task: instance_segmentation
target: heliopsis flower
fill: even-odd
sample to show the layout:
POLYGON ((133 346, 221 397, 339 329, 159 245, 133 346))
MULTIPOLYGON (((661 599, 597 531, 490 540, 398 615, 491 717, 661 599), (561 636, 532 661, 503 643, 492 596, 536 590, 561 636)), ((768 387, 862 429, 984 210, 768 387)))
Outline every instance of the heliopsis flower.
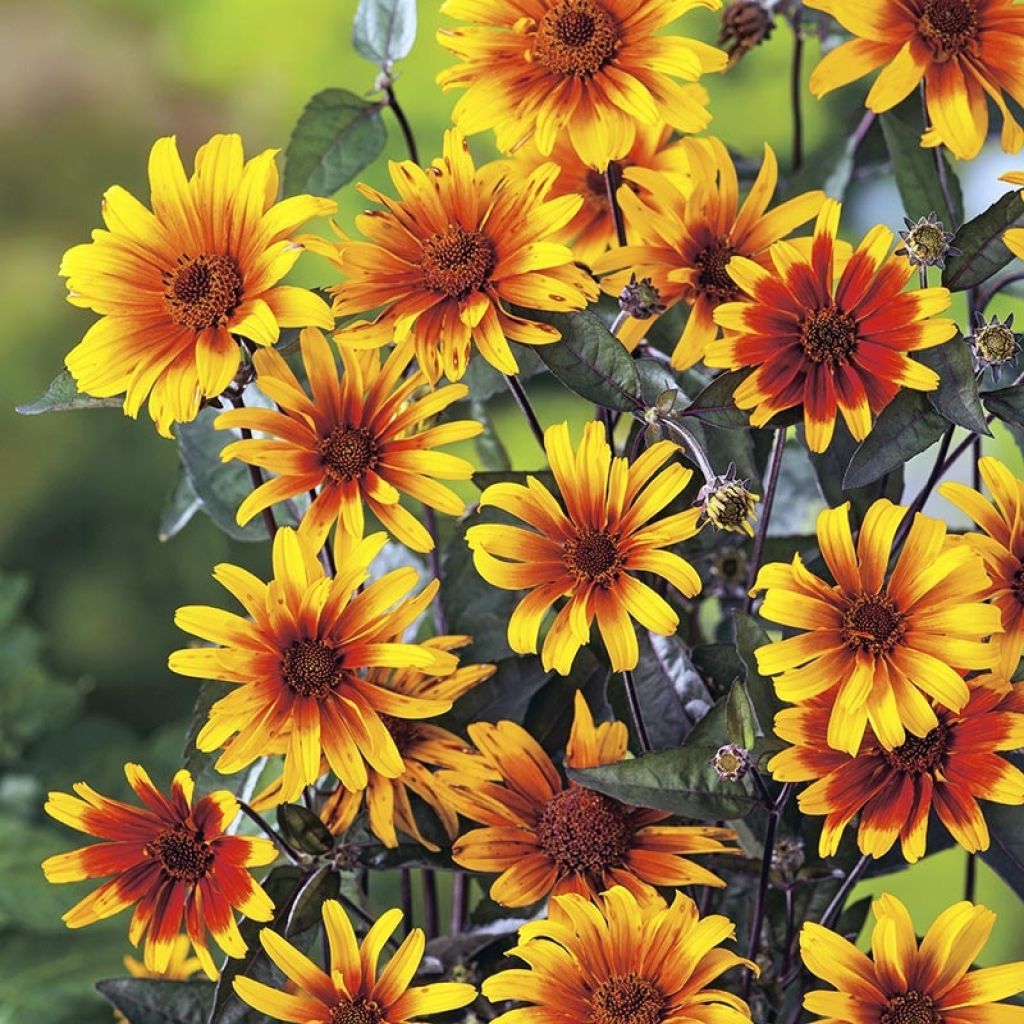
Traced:
POLYGON ((989 131, 988 97, 993 101, 1003 116, 1002 143, 1005 152, 1017 152, 1024 143, 1024 133, 1005 103, 1004 91, 1017 103, 1024 101, 1024 87, 1018 69, 1024 55, 1024 10, 1011 0, 805 0, 805 6, 827 12, 857 38, 832 50, 814 69, 809 88, 818 98, 885 65, 866 98, 866 108, 880 114, 892 109, 913 93, 923 80, 930 127, 922 138, 922 146, 946 145, 958 158, 969 160, 978 155, 989 131))
MULTIPOLYGON (((468 831, 453 844, 452 859, 469 870, 501 874, 490 889, 491 898, 506 906, 527 906, 551 894, 577 893, 592 899, 612 885, 624 886, 642 902, 658 898, 653 886, 726 885, 718 876, 683 855, 737 852, 724 843, 737 837, 732 830, 707 826, 664 826, 670 814, 628 806, 602 794, 562 780, 552 761, 533 737, 519 725, 508 721, 495 724, 479 722, 468 726, 469 736, 502 781, 485 781, 444 771, 440 778, 451 790, 451 802, 462 815, 487 827, 468 831)), ((618 763, 627 756, 628 733, 622 722, 595 724, 583 695, 576 691, 574 723, 566 752, 567 767, 582 768, 618 763)))
POLYGON ((449 699, 412 697, 371 682, 369 670, 414 667, 429 675, 449 675, 458 665, 452 654, 434 647, 396 641, 429 605, 439 586, 435 579, 415 597, 408 597, 418 578, 411 566, 395 570, 360 589, 369 576, 369 565, 382 548, 387 535, 378 533, 348 548, 337 548, 339 569, 335 578, 326 577, 315 547, 289 527, 278 530, 273 543, 274 578, 268 585, 240 567, 220 564, 213 575, 245 608, 247 617, 204 605, 179 608, 174 619, 180 628, 218 646, 180 650, 171 654, 168 667, 182 675, 235 683, 234 691, 214 704, 196 742, 204 752, 224 748, 216 765, 218 772, 235 773, 266 753, 284 752, 281 800, 292 801, 321 775, 321 752, 344 787, 361 790, 368 784, 367 766, 393 779, 404 772, 403 760, 382 715, 400 719, 430 717, 450 709, 449 699))
POLYGON ((1007 679, 1014 674, 1024 648, 1024 482, 1016 478, 1004 464, 995 458, 987 456, 979 460, 980 473, 994 500, 994 504, 966 485, 951 481, 941 484, 939 492, 974 521, 984 533, 965 533, 963 542, 979 551, 991 582, 986 595, 999 610, 1003 632, 992 640, 999 650, 998 672, 1007 679))
POLYGON ((236 797, 224 790, 205 795, 193 805, 193 779, 186 769, 175 774, 168 798, 158 791, 141 765, 128 763, 124 768, 129 784, 144 806, 140 807, 104 797, 82 781, 72 786, 77 795, 51 791, 44 810, 62 824, 105 841, 47 858, 42 864, 47 880, 56 884, 115 875, 62 916, 68 927, 77 928, 105 919, 136 903, 128 935, 134 946, 144 938, 144 968, 162 975, 168 970, 182 924, 205 972, 213 979, 218 976, 208 946, 208 930, 228 957, 242 957, 247 948, 234 919, 233 909, 254 920, 270 920, 274 909, 271 900, 246 869, 271 863, 278 853, 270 840, 225 834, 225 830, 240 812, 236 797))
POLYGON ((527 484, 501 483, 491 485, 481 494, 480 507, 493 506, 527 523, 532 529, 503 525, 473 525, 466 535, 478 573, 492 585, 509 590, 530 590, 512 613, 508 628, 508 643, 518 653, 536 653, 541 622, 553 603, 563 596, 570 599, 557 614, 540 652, 544 668, 567 676, 579 648, 589 642, 591 624, 595 617, 615 672, 634 668, 639 660, 638 644, 631 616, 653 632, 669 636, 678 628, 678 616, 668 603, 633 573, 648 572, 661 576, 689 598, 700 591, 700 577, 687 561, 665 549, 697 534, 700 509, 692 509, 652 522, 653 518, 684 490, 693 472, 675 463, 658 472, 679 448, 667 440, 650 446, 635 462, 613 457, 602 424, 592 421, 586 425, 579 448, 572 450, 567 423, 547 428, 544 437, 549 462, 563 500, 561 505, 538 479, 529 476, 527 484))
POLYGON ((239 998, 262 1014, 296 1024, 413 1024, 424 1016, 452 1011, 468 1005, 478 995, 472 985, 446 981, 415 987, 409 986, 421 963, 426 940, 421 929, 412 929, 383 969, 378 968, 380 955, 403 918, 400 910, 388 910, 372 925, 360 945, 346 913, 336 900, 326 900, 322 906, 322 916, 329 949, 329 974, 269 927, 260 931, 260 941, 268 956, 286 977, 289 990, 283 991, 241 975, 233 978, 233 987, 239 998))
POLYGON ((555 328, 513 314, 509 306, 551 311, 579 310, 598 295, 592 277, 574 264, 572 250, 554 239, 579 211, 583 197, 571 195, 548 198, 559 169, 549 162, 523 180, 512 179, 503 165, 493 164, 477 170, 462 136, 456 131, 445 132, 443 156, 426 169, 408 161, 390 164, 390 174, 401 199, 393 200, 365 184, 357 186, 364 196, 386 208, 362 214, 355 222, 368 241, 342 240, 338 245, 307 238, 307 246, 333 260, 346 279, 332 289, 335 313, 342 317, 377 309, 373 321, 360 320, 345 326, 337 335, 342 344, 371 349, 412 337, 418 362, 432 384, 443 375, 458 381, 467 369, 472 343, 489 363, 506 375, 519 370, 507 340, 530 344, 551 343, 561 336, 555 328))
POLYGON ((971 971, 972 964, 986 944, 997 915, 983 906, 960 901, 941 912, 918 945, 915 928, 906 907, 892 895, 883 894, 871 904, 875 919, 871 940, 871 959, 843 937, 815 923, 805 923, 799 938, 804 965, 817 977, 838 989, 811 991, 804 996, 804 1008, 838 1024, 978 1024, 982 1022, 1011 1022, 1019 1019, 1018 1008, 997 1002, 1024 990, 1024 961, 971 971))
POLYGON ((783 701, 800 704, 827 693, 831 708, 827 730, 827 745, 855 756, 859 752, 868 721, 881 746, 890 752, 907 742, 907 732, 922 739, 941 725, 931 698, 940 706, 959 713, 969 701, 970 689, 958 670, 991 668, 998 650, 982 640, 1001 629, 998 609, 981 602, 989 587, 983 560, 972 547, 948 535, 945 523, 917 513, 891 574, 886 576, 894 539, 908 509, 881 498, 867 511, 854 549, 847 504, 820 512, 817 522, 818 544, 834 585, 808 572, 798 554, 791 564, 774 563, 761 567, 754 590, 767 590, 760 612, 764 619, 801 630, 798 635, 762 646, 755 651, 760 672, 775 677, 775 689, 783 701))
POLYGON ((799 795, 799 807, 804 814, 826 816, 819 843, 822 858, 837 853, 845 827, 859 814, 858 841, 861 851, 876 858, 884 856, 899 838, 906 861, 913 863, 925 855, 927 830, 932 810, 963 848, 972 853, 989 847, 989 833, 978 799, 1013 805, 1024 804, 1024 774, 997 753, 1024 746, 1024 684, 1012 685, 990 674, 970 680, 970 698, 959 713, 936 705, 937 726, 922 737, 908 736, 900 746, 886 750, 868 729, 855 756, 829 748, 827 740, 831 703, 820 696, 797 708, 784 709, 775 718, 775 734, 793 746, 774 756, 768 767, 778 782, 813 782, 799 795))
POLYGON ((640 903, 628 889, 617 886, 604 893, 598 908, 576 893, 554 897, 547 918, 522 925, 519 944, 506 954, 523 961, 527 968, 505 970, 485 980, 481 990, 491 1002, 516 1001, 531 1005, 499 1015, 493 1024, 593 1022, 597 1024, 654 1024, 658 1022, 699 1021, 703 1024, 751 1024, 748 1004, 728 991, 707 987, 726 971, 739 965, 757 971, 752 963, 720 947, 720 943, 735 936, 734 924, 719 914, 701 918, 693 900, 677 892, 670 906, 659 900, 652 904, 640 903))
POLYGON ((892 254, 893 232, 879 224, 867 234, 836 281, 835 252, 841 205, 829 198, 819 214, 809 258, 785 242, 777 242, 770 250, 772 270, 737 256, 730 262, 728 272, 745 295, 741 301, 724 303, 715 310, 715 321, 725 329, 725 337, 711 346, 705 359, 708 366, 736 369, 756 367, 736 389, 733 398, 740 409, 752 409, 750 424, 760 428, 779 412, 802 405, 808 445, 812 452, 824 452, 831 442, 837 414, 841 413, 854 438, 861 441, 871 430, 872 415, 881 411, 903 387, 924 391, 937 389, 939 380, 936 372, 908 357, 908 353, 941 344, 957 334, 954 320, 934 317, 951 305, 949 290, 939 287, 902 291, 915 272, 911 263, 892 254))
POLYGON ((91 242, 73 247, 64 256, 59 273, 68 278, 69 301, 102 315, 65 359, 79 390, 99 398, 124 394, 124 412, 134 418, 148 396, 150 414, 161 434, 169 437, 171 423, 194 420, 202 400, 221 394, 240 368, 239 336, 260 347, 276 343, 280 327, 333 326, 331 311, 317 295, 300 287, 277 285, 303 251, 292 234, 311 218, 334 212, 335 202, 302 194, 277 203, 278 177, 271 149, 243 163, 242 141, 238 135, 214 135, 196 154, 194 175, 187 180, 173 136, 156 141, 148 161, 152 212, 118 185, 104 193, 102 214, 107 229, 94 231, 91 242))
MULTIPOLYGON (((604 291, 618 295, 631 273, 651 279, 665 305, 670 308, 683 301, 691 309, 672 356, 673 367, 685 370, 702 359, 719 332, 712 315, 719 304, 740 299, 741 291, 729 273, 735 256, 757 259, 765 267, 771 266, 766 255, 770 246, 813 218, 820 210, 826 196, 820 190, 804 193, 768 210, 779 178, 775 153, 766 144, 760 173, 741 207, 736 169, 726 147, 715 138, 688 141, 692 178, 686 195, 675 182, 649 174, 642 178, 648 192, 639 196, 621 188, 618 195, 625 215, 635 227, 629 237, 630 245, 613 250, 594 265, 599 274, 613 271, 601 281, 604 291)), ((631 349, 648 332, 648 324, 630 319, 617 332, 622 342, 631 349)))
POLYGON ((430 551, 435 544, 426 528, 399 502, 403 492, 446 514, 462 515, 465 502, 436 479, 469 480, 473 473, 472 463, 451 454, 435 451, 436 447, 477 436, 484 427, 477 421, 459 420, 419 429, 423 423, 469 393, 463 384, 417 394, 428 383, 421 371, 406 373, 414 353, 408 344, 393 349, 382 365, 378 351, 360 352, 340 347, 345 370, 340 378, 331 348, 321 332, 311 327, 300 334, 302 357, 312 392, 309 396, 283 358, 273 350, 259 351, 253 356, 261 390, 276 403, 279 411, 244 406, 221 414, 214 423, 219 428, 250 428, 268 437, 240 440, 224 447, 221 459, 237 458, 278 474, 250 493, 239 506, 237 518, 242 525, 274 503, 319 489, 300 526, 314 547, 322 546, 333 523, 355 538, 364 535, 364 504, 400 542, 417 551, 430 551))
POLYGON ((438 32, 438 41, 463 61, 437 76, 444 90, 466 88, 453 110, 454 123, 467 135, 495 128, 498 148, 509 153, 531 138, 543 155, 551 154, 558 138, 567 136, 585 164, 603 172, 610 161, 624 158, 633 145, 638 126, 663 122, 686 134, 702 131, 712 120, 703 97, 672 79, 696 83, 702 74, 725 70, 727 54, 699 41, 679 36, 656 36, 657 31, 696 6, 716 10, 721 0, 510 0, 444 0, 440 12, 471 24, 438 32))

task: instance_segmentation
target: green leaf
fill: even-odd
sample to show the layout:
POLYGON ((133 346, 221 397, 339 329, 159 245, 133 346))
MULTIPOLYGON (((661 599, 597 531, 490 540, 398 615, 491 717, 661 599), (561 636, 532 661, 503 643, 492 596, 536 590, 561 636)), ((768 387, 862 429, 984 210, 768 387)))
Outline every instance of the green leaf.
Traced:
POLYGON ((942 345, 916 352, 913 357, 939 374, 939 386, 937 390, 925 393, 928 401, 946 420, 975 433, 991 436, 979 398, 978 386, 970 350, 962 335, 958 335, 942 345))
POLYGON ((868 485, 903 466, 910 459, 926 450, 939 439, 947 427, 945 419, 934 410, 928 401, 919 391, 902 390, 881 413, 868 436, 856 449, 843 481, 843 488, 847 490, 868 485))
POLYGON ((183 471, 174 490, 163 509, 158 528, 158 539, 162 542, 166 542, 178 534, 191 520, 197 511, 202 508, 202 503, 187 473, 183 471))
POLYGON ((753 749, 758 736, 758 724, 755 719, 750 699, 742 682, 737 678, 732 684, 726 699, 725 711, 726 717, 726 732, 730 743, 737 745, 747 750, 753 749))
POLYGON ((980 215, 967 223, 958 231, 952 245, 961 251, 961 255, 950 257, 942 276, 942 284, 953 291, 963 291, 980 285, 1009 264, 1014 257, 1001 238, 1008 228, 1024 225, 1024 203, 1021 191, 1015 191, 1006 194, 980 215))
POLYGON ((277 807, 277 822, 283 838, 291 845, 300 851, 316 855, 327 853, 334 847, 334 838, 323 822, 312 810, 298 804, 282 804, 277 807))
POLYGON ((359 844, 357 858, 360 865, 374 871, 387 871, 402 867, 417 868, 428 868, 445 871, 450 871, 455 867, 447 851, 432 852, 416 842, 399 842, 398 847, 387 847, 374 840, 359 844))
MULTIPOLYGON (((445 727, 460 732, 469 724, 475 721, 497 722, 503 720, 523 723, 532 698, 553 679, 553 674, 543 670, 538 656, 510 656, 498 661, 495 674, 477 685, 457 700, 451 711, 439 720, 445 727)), ((445 576, 446 586, 451 587, 450 579, 445 576)), ((463 657, 463 663, 469 664, 471 659, 463 657)), ((562 680, 554 680, 554 685, 559 685, 562 680)))
POLYGON ((40 397, 31 402, 17 406, 16 411, 22 415, 36 415, 44 413, 79 409, 100 408, 114 408, 123 406, 123 396, 104 398, 97 398, 84 394, 78 390, 73 378, 67 370, 63 370, 54 379, 40 397))
POLYGON ((381 115, 381 104, 368 102, 346 90, 331 88, 318 93, 310 100, 296 124, 286 151, 283 191, 285 196, 304 194, 331 196, 377 159, 386 144, 386 132, 381 115))
POLYGON ((727 429, 744 428, 749 427, 749 414, 736 407, 733 397, 735 389, 749 374, 749 369, 723 372, 696 395, 692 403, 679 415, 692 416, 711 426, 727 429))
POLYGON ((745 669, 744 677, 746 692, 756 716, 756 733, 765 739, 765 743, 759 745, 759 749, 771 747, 779 750, 782 746, 774 739, 773 728, 775 715, 784 707, 777 697, 772 680, 760 674, 757 667, 756 650, 770 643, 770 638, 753 617, 739 610, 732 611, 737 653, 745 669))
POLYGON ((175 981, 128 977, 104 980, 96 983, 96 988, 130 1024, 205 1024, 212 1004, 215 986, 212 982, 203 980, 175 981))
POLYGON ((726 692, 733 679, 744 676, 744 665, 737 652, 736 646, 731 643, 702 644, 694 648, 691 653, 692 662, 704 679, 709 681, 712 689, 721 694, 726 692))
POLYGON ((470 417, 483 425, 484 431, 475 438, 474 443, 479 464, 490 470, 502 471, 511 469, 511 462, 507 451, 495 427, 488 405, 476 399, 472 399, 470 405, 470 417))
POLYGON ((353 24, 353 43, 356 49, 363 57, 388 71, 394 62, 407 56, 414 45, 417 29, 416 0, 360 0, 353 24))
POLYGON ((631 412, 643 408, 639 377, 632 357, 596 315, 587 311, 562 314, 530 311, 529 318, 555 326, 563 335, 558 342, 536 346, 536 353, 558 379, 570 390, 591 402, 607 408, 631 412))
POLYGON ((985 408, 1000 421, 1019 428, 1024 429, 1024 385, 1016 385, 982 394, 982 400, 985 408))
POLYGON ((606 662, 599 660, 589 649, 584 648, 578 654, 567 677, 551 675, 548 683, 535 694, 522 721, 523 728, 550 754, 556 755, 563 750, 568 740, 574 716, 575 691, 580 691, 596 720, 610 716, 608 696, 610 670, 606 662))
MULTIPOLYGON (((680 392, 681 384, 667 365, 653 359, 635 359, 635 366, 640 383, 640 393, 645 407, 658 407, 665 392, 680 392)), ((675 407, 681 405, 686 400, 678 393, 671 408, 659 410, 667 414, 672 412, 675 407)))
MULTIPOLYGON (((988 825, 991 841, 989 849, 979 855, 1020 897, 1024 899, 1024 829, 1021 822, 1021 808, 988 802, 985 806, 985 818, 988 825)), ((1009 759, 1020 769, 1024 771, 1024 755, 1011 755, 1009 759)))

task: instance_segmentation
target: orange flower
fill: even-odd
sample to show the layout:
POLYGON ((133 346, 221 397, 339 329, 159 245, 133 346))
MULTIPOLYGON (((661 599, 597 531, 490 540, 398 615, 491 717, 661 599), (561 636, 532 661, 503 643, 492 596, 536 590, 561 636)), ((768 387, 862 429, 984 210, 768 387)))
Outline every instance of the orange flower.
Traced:
POLYGON ((115 875, 64 914, 63 921, 74 929, 112 916, 136 903, 128 936, 135 946, 144 938, 144 968, 162 975, 168 970, 182 923, 207 976, 218 977, 208 946, 207 929, 227 955, 240 958, 247 950, 232 913, 234 909, 254 920, 270 920, 274 909, 271 900, 246 869, 271 863, 278 855, 272 841, 226 834, 225 830, 240 813, 236 798, 225 790, 206 795, 193 805, 193 781, 189 771, 181 770, 173 778, 169 799, 158 791, 141 765, 128 763, 123 769, 130 785, 145 807, 137 807, 104 797, 82 781, 73 786, 76 795, 51 791, 44 810, 62 824, 105 841, 48 858, 42 865, 48 882, 63 883, 115 875))

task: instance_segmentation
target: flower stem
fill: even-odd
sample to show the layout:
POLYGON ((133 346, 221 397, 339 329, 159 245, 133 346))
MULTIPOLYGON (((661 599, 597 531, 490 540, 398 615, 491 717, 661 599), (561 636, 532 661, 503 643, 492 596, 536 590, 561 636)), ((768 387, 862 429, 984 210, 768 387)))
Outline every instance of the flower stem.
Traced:
POLYGON ((793 123, 792 148, 792 169, 795 173, 802 167, 804 159, 803 146, 803 112, 802 108, 804 40, 802 33, 802 10, 798 7, 791 20, 794 36, 794 43, 791 68, 791 99, 793 123))
POLYGON ((609 206, 615 229, 618 245, 622 247, 627 245, 627 238, 623 213, 618 200, 617 192, 622 183, 623 177, 621 167, 613 161, 608 164, 605 174, 606 187, 609 206))
POLYGON ((302 856, 278 833, 274 830, 264 818, 256 812, 246 803, 242 801, 238 801, 239 808, 245 816, 252 820, 263 833, 274 842, 290 861, 295 864, 301 864, 303 860, 302 856))
POLYGON ((780 427, 776 431, 769 462, 764 501, 760 516, 751 560, 748 572, 747 589, 744 610, 748 615, 751 611, 754 599, 752 593, 762 561, 769 523, 774 503, 786 441, 786 428, 780 427))
POLYGON ((400 872, 401 907, 403 914, 404 935, 408 936, 413 929, 413 903, 411 881, 411 872, 409 868, 402 866, 400 872))
POLYGON ((955 428, 951 423, 944 434, 931 472, 925 484, 907 510, 896 534, 893 545, 893 550, 898 552, 904 543, 912 525, 915 515, 922 510, 932 492, 947 468, 947 457, 955 428))
POLYGON ((435 938, 439 935, 438 895, 436 874, 433 869, 424 868, 422 872, 424 907, 424 932, 428 941, 435 938))
POLYGON ((821 918, 820 923, 822 927, 831 928, 840 915, 850 893, 866 870, 872 859, 869 854, 864 854, 848 875, 821 918))
POLYGON ((468 917, 470 893, 470 878, 467 872, 461 871, 456 871, 453 878, 452 896, 451 935, 458 935, 463 931, 468 917))
POLYGON ((707 455, 692 433, 679 422, 669 416, 660 416, 659 420, 670 432, 674 432, 682 441, 686 451, 697 465, 704 477, 706 482, 713 480, 716 475, 707 455))
MULTIPOLYGON (((433 541, 433 546, 428 554, 429 564, 431 575, 438 580, 442 580, 442 572, 439 545, 439 532, 435 510, 426 504, 422 506, 425 525, 433 541)), ((435 631, 435 635, 440 636, 447 634, 447 622, 445 613, 441 600, 440 588, 434 600, 432 609, 435 631)))
POLYGON ((624 688, 631 715, 642 753, 651 753, 652 747, 643 718, 632 671, 623 669, 622 673, 624 688))
POLYGON ((505 379, 508 386, 527 422, 534 437, 542 451, 546 451, 544 444, 544 432, 521 383, 516 375, 505 375, 505 379))
MULTIPOLYGON (((262 510, 262 518, 268 534, 268 538, 272 540, 276 534, 277 524, 271 508, 267 507, 262 510)), ((254 490, 258 489, 264 482, 263 474, 258 466, 248 464, 248 471, 254 490)), ((234 408, 244 408, 245 404, 241 394, 229 396, 234 408)), ((241 437, 247 441, 253 438, 252 430, 243 426, 240 430, 241 437)))
POLYGON ((976 898, 977 878, 977 854, 972 853, 968 853, 966 859, 965 885, 964 888, 964 899, 969 902, 974 903, 976 898))
POLYGON ((416 141, 410 124, 402 108, 399 104, 392 85, 388 84, 384 89, 388 105, 393 112, 401 130, 410 159, 416 164, 420 163, 416 141))

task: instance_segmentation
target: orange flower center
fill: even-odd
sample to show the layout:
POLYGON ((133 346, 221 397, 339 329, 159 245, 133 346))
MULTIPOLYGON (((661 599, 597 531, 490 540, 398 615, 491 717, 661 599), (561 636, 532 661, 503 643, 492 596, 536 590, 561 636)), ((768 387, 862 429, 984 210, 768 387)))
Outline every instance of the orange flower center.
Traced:
POLYGON ((418 722, 414 720, 396 718, 390 715, 379 713, 378 716, 387 729, 400 753, 404 751, 417 737, 418 722))
POLYGON ((234 259, 226 255, 201 254, 193 258, 180 256, 176 268, 164 274, 164 302, 171 317, 179 326, 198 331, 207 328, 223 326, 241 303, 243 283, 242 276, 234 259))
POLYGON ((904 616, 889 598, 881 594, 864 594, 855 600, 845 613, 841 629, 842 639, 850 649, 867 651, 877 656, 888 653, 902 640, 905 631, 904 616))
POLYGON ((977 0, 926 0, 918 20, 918 32, 931 48, 936 60, 944 62, 975 46, 980 28, 980 19, 977 0))
POLYGON ((949 743, 949 729, 945 724, 941 724, 923 737, 908 735, 907 740, 900 746, 891 750, 882 750, 883 756, 890 767, 903 772, 918 775, 933 772, 943 764, 949 743))
POLYGON ((580 582, 590 582, 606 588, 612 585, 623 569, 624 561, 619 551, 618 538, 602 531, 585 529, 579 531, 574 539, 564 542, 563 547, 563 561, 569 573, 580 582))
POLYGON ((942 1017, 937 1011, 933 1001, 928 995, 912 990, 903 995, 897 995, 890 998, 887 1007, 880 1016, 880 1024, 940 1024, 942 1017))
POLYGON ((542 850, 562 872, 598 875, 609 868, 621 865, 631 848, 633 835, 625 806, 602 794, 573 785, 547 802, 536 825, 536 833, 542 850))
POLYGON ((610 977, 597 988, 591 997, 591 1021, 595 1024, 657 1024, 664 1019, 666 1004, 665 997, 653 983, 634 972, 610 977))
POLYGON ((729 274, 726 268, 735 251, 727 239, 719 237, 714 239, 700 252, 694 258, 698 273, 696 285, 697 290, 702 293, 714 304, 735 301, 741 297, 740 290, 729 274))
POLYGON ((280 666, 281 674, 287 686, 298 696, 322 699, 334 692, 344 675, 337 650, 318 640, 305 638, 296 640, 284 651, 280 666))
POLYGON ((549 10, 539 22, 534 43, 533 58, 551 72, 562 76, 591 77, 603 68, 615 55, 620 37, 619 27, 616 21, 602 5, 591 0, 563 0, 549 10))
POLYGON ((184 825, 177 825, 162 832, 145 847, 146 855, 158 859, 166 875, 175 880, 196 883, 206 876, 214 857, 213 851, 208 843, 203 840, 201 833, 184 825))
POLYGON ((377 1001, 363 997, 359 997, 352 1001, 346 1000, 339 1003, 332 1007, 330 1011, 330 1024, 383 1024, 386 1020, 383 1009, 377 1001))
POLYGON ((359 478, 378 464, 380 457, 380 448, 376 438, 367 428, 338 425, 333 427, 328 435, 320 439, 317 448, 326 474, 332 482, 339 483, 359 478))
POLYGON ((856 348, 858 336, 856 318, 836 307, 828 307, 811 312, 802 320, 800 342, 807 359, 816 364, 826 364, 833 367, 845 363, 856 348))
POLYGON ((432 235, 421 243, 420 265, 425 287, 451 298, 462 299, 483 287, 487 282, 496 262, 494 245, 486 235, 479 231, 467 231, 459 224, 450 224, 444 232, 432 235))

